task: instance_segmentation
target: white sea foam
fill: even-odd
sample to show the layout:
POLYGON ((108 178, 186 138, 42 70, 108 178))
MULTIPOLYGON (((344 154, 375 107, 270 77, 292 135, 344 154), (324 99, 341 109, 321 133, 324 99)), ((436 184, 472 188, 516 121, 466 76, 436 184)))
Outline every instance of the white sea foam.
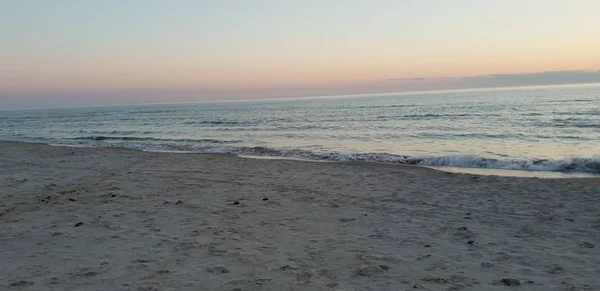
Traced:
MULTIPOLYGON (((475 168, 532 171, 541 171, 583 173, 600 173, 600 157, 591 157, 585 158, 577 157, 552 160, 548 159, 534 159, 530 160, 520 159, 496 159, 470 155, 456 155, 431 157, 425 156, 414 156, 383 153, 350 153, 328 152, 316 152, 300 149, 276 149, 264 147, 252 147, 221 145, 211 140, 206 143, 202 143, 195 145, 165 144, 133 143, 108 143, 95 141, 87 143, 90 146, 115 147, 122 147, 150 151, 164 151, 186 153, 214 153, 264 157, 281 157, 295 159, 318 161, 345 162, 370 162, 396 164, 406 164, 437 167, 475 168)), ((85 144, 78 142, 77 147, 85 144)))
MULTIPOLYGON (((66 143, 57 141, 48 143, 53 146, 100 147, 121 147, 149 151, 155 151, 179 153, 206 153, 229 154, 250 157, 284 158, 301 160, 339 162, 369 162, 393 164, 406 164, 433 167, 442 167, 486 169, 529 171, 542 171, 572 173, 585 173, 600 174, 600 157, 577 157, 558 159, 497 159, 471 155, 425 156, 415 156, 384 153, 351 153, 329 152, 314 152, 302 149, 276 149, 264 147, 250 147, 226 145, 227 141, 212 140, 208 139, 192 145, 186 145, 174 143, 162 143, 128 142, 112 143, 95 140, 90 140, 66 143)), ((48 142, 44 140, 20 140, 30 142, 48 142)))
POLYGON ((540 159, 532 160, 520 160, 514 159, 498 160, 475 156, 464 155, 462 156, 426 157, 421 160, 418 164, 422 165, 433 166, 461 167, 470 168, 483 168, 496 169, 517 170, 540 171, 573 172, 596 173, 600 173, 600 157, 580 158, 567 158, 556 160, 544 160, 540 159))

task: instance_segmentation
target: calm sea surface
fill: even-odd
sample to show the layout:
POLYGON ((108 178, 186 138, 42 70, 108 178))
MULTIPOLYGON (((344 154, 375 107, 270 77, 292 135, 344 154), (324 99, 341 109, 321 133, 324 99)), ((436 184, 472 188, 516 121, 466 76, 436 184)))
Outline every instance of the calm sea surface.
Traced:
POLYGON ((600 85, 590 85, 473 90, 277 100, 266 100, 190 103, 15 111, 0 111, 0 139, 89 146, 115 146, 139 149, 243 154, 247 155, 274 156, 333 161, 367 161, 391 163, 404 163, 437 166, 587 173, 600 173, 600 85))

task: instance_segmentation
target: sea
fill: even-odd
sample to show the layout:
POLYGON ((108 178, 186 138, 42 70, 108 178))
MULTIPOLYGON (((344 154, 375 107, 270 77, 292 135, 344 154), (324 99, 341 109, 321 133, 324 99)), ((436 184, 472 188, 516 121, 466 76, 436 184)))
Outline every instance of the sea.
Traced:
POLYGON ((417 165, 456 170, 471 170, 518 171, 572 175, 600 175, 600 84, 479 89, 315 97, 303 98, 197 102, 10 111, 0 111, 0 140, 38 142, 59 145, 97 147, 121 147, 152 151, 167 151, 183 153, 223 153, 254 157, 283 158, 335 162, 368 162, 417 165))

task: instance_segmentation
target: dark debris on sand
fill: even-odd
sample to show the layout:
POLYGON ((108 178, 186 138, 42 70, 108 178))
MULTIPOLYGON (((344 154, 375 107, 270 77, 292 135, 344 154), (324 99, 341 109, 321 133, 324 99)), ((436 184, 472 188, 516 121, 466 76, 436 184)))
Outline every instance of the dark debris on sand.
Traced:
POLYGON ((521 284, 521 282, 519 280, 510 278, 503 278, 498 282, 506 286, 520 286, 521 284))
POLYGON ((21 280, 10 284, 11 287, 21 287, 30 286, 34 285, 34 282, 21 280))

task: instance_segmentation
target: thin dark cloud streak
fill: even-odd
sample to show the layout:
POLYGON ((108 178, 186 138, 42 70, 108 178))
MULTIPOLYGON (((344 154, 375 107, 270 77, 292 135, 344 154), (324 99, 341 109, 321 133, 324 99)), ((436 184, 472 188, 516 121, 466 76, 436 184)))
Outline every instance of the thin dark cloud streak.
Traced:
POLYGON ((475 76, 459 77, 429 77, 407 78, 390 78, 389 81, 412 82, 433 81, 450 80, 466 86, 484 87, 493 86, 515 86, 538 85, 567 84, 590 83, 600 82, 600 71, 549 71, 545 72, 529 73, 507 74, 492 74, 475 76))

